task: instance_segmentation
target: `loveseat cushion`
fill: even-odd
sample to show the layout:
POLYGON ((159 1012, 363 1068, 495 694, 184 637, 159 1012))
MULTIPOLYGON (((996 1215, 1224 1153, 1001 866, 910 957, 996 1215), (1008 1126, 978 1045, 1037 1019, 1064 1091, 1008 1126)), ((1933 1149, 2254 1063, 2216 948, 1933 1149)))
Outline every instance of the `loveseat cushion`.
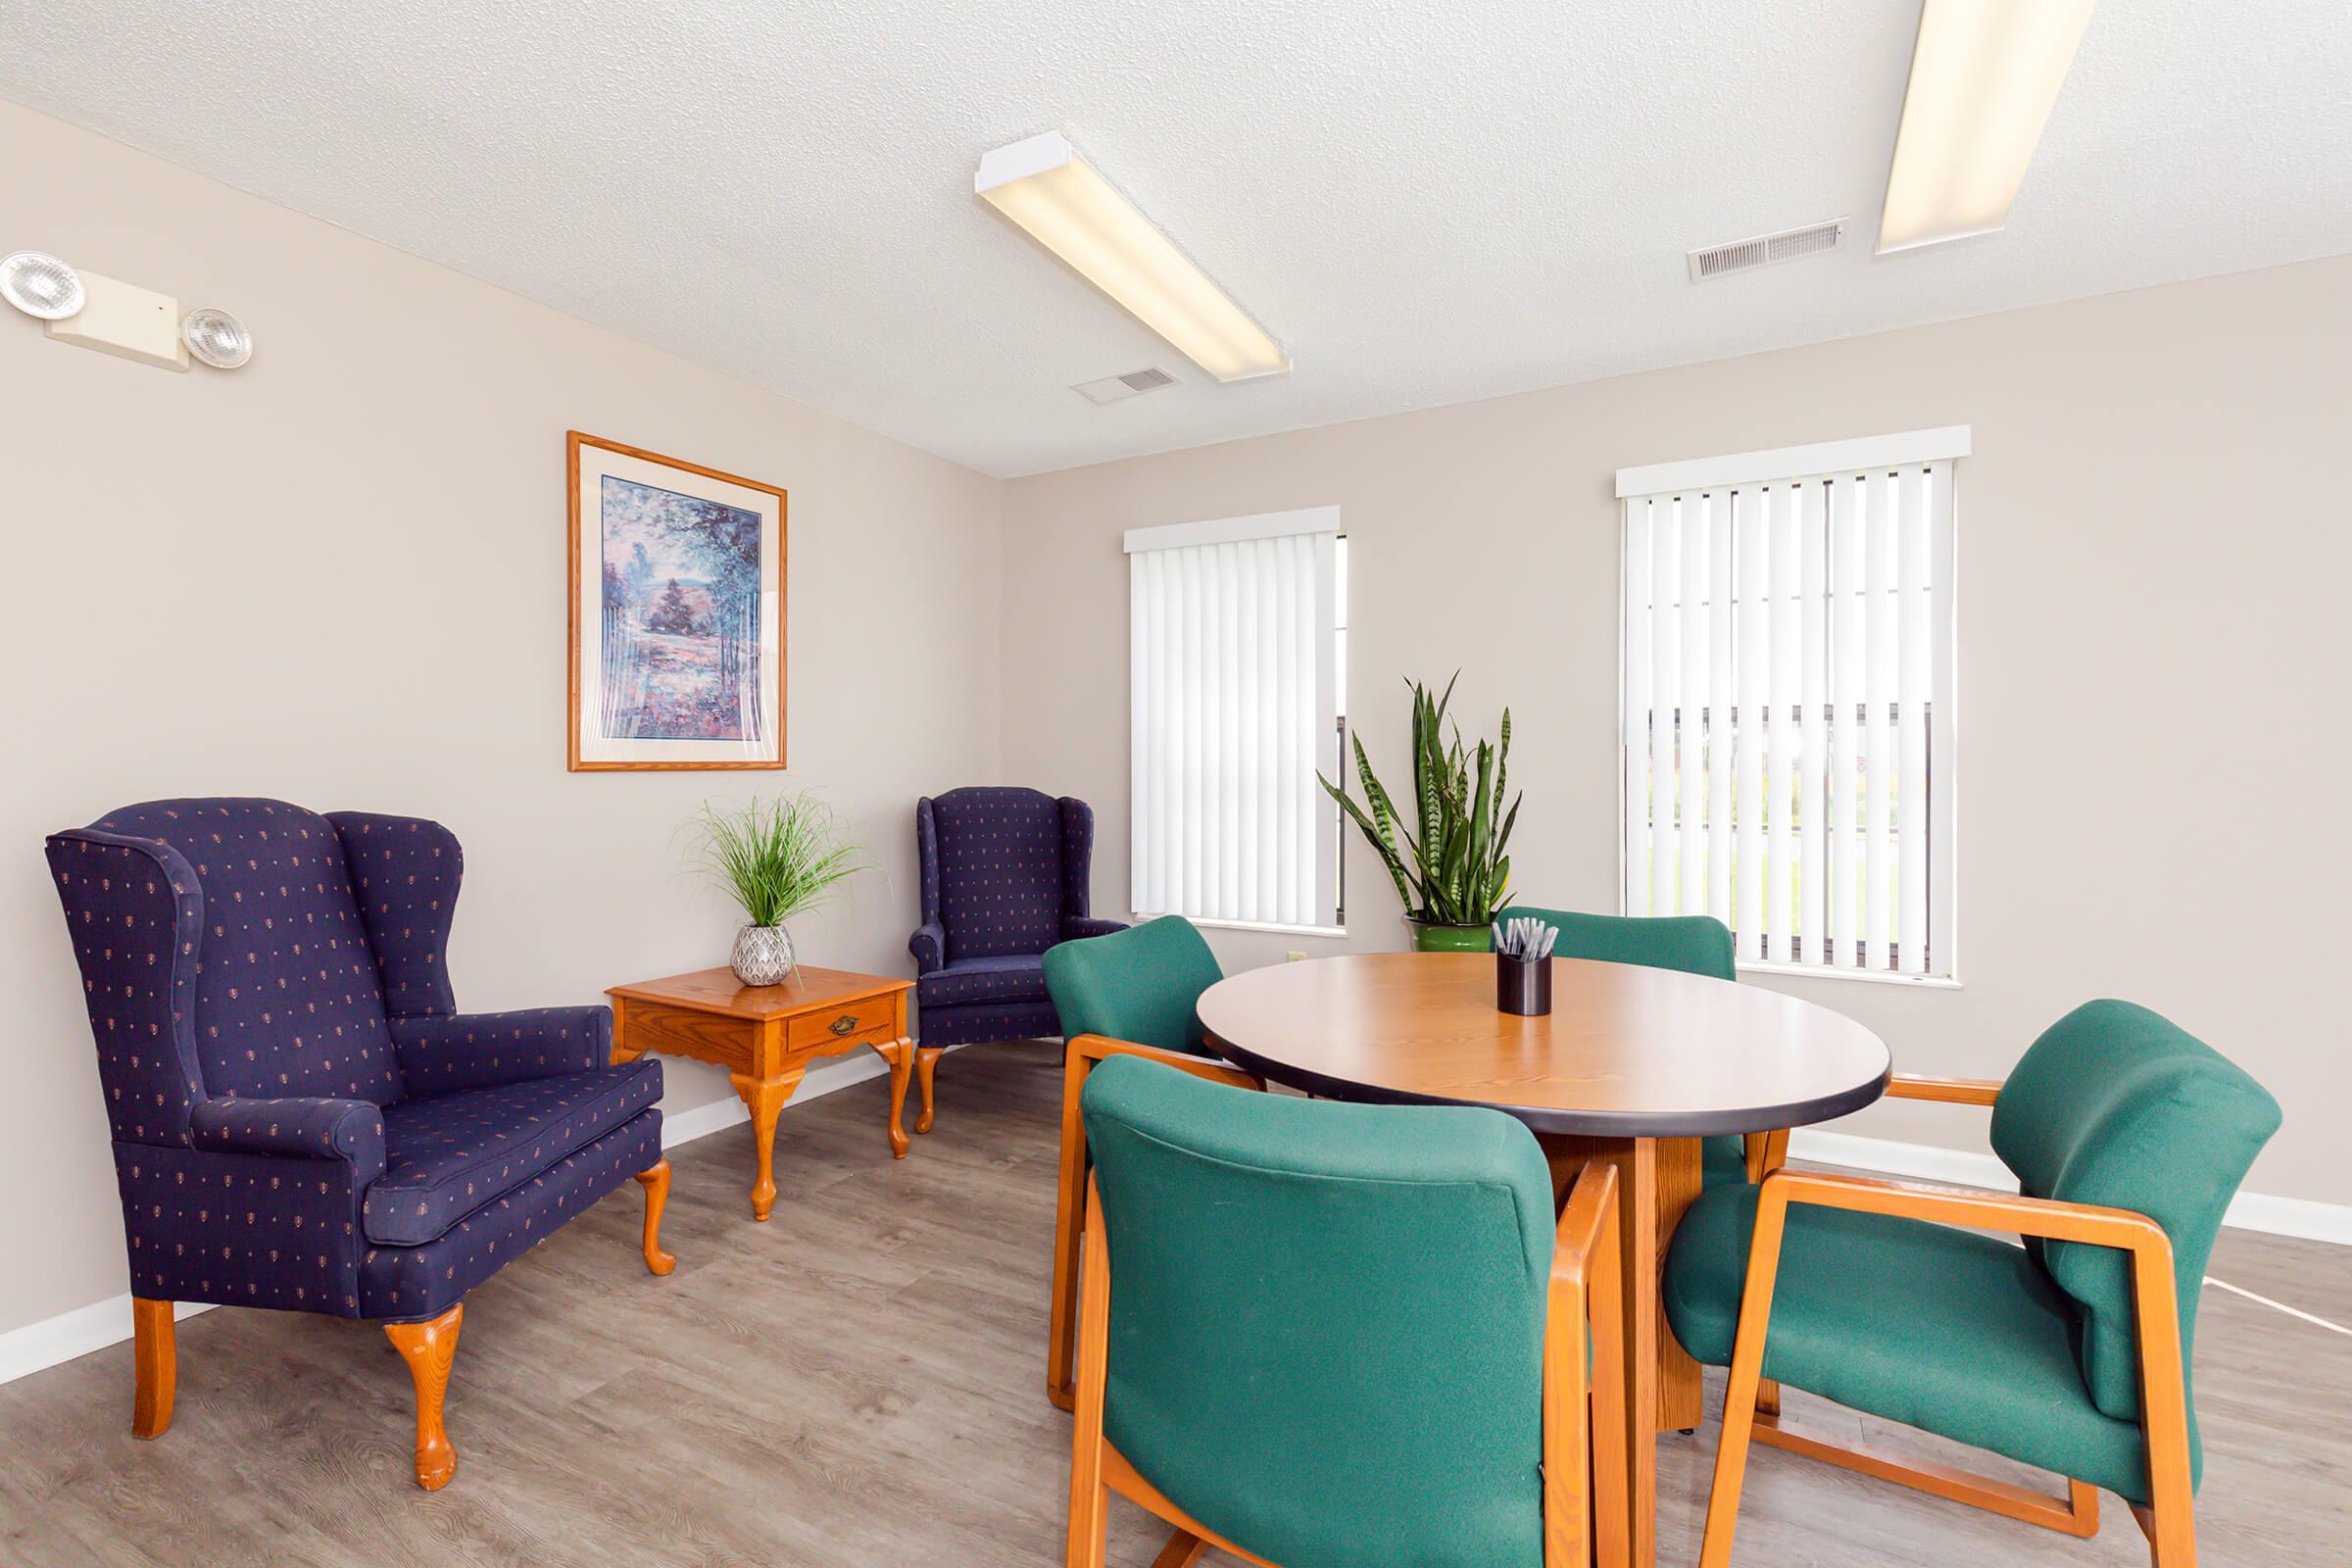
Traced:
POLYGON ((660 1159, 662 1116, 658 1108, 642 1111, 462 1218, 440 1237, 419 1246, 368 1246, 357 1263, 357 1316, 418 1322, 439 1315, 509 1262, 554 1236, 564 1224, 660 1159))
POLYGON ((646 1057, 636 1062, 399 1102, 383 1110, 387 1170, 367 1193, 363 1218, 366 1236, 376 1244, 415 1246, 439 1238, 462 1219, 658 1102, 663 1090, 660 1061, 646 1057))
POLYGON ((917 981, 917 1000, 923 1006, 948 1006, 986 1003, 1041 1002, 1048 999, 1040 954, 959 958, 942 968, 920 976, 917 981))

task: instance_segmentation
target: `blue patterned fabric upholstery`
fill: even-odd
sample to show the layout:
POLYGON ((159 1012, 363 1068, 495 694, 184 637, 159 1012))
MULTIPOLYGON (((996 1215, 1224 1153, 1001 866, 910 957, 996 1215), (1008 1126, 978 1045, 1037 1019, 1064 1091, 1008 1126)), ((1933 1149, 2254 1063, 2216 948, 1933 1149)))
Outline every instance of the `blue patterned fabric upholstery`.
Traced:
POLYGON ((369 1242, 415 1246, 442 1236, 455 1222, 655 1104, 662 1096, 660 1061, 649 1056, 630 1063, 403 1102, 383 1112, 385 1173, 367 1190, 363 1226, 369 1242))
POLYGON ((322 1099, 232 1099, 223 1097, 197 1103, 192 1114, 192 1147, 207 1152, 343 1160, 353 1167, 355 1185, 365 1188, 386 1169, 385 1110, 365 1101, 322 1099))
POLYGON ((968 1043, 1056 1037, 1061 1031, 1057 1013, 1050 999, 1041 1001, 946 1006, 923 1012, 918 1043, 927 1048, 968 1043))
POLYGON ((569 1006, 482 1014, 393 1017, 391 1030, 411 1095, 432 1096, 564 1074, 577 1074, 604 1066, 611 1058, 612 1016, 608 1006, 569 1006))
POLYGON ((651 1168, 661 1157, 661 1112, 647 1109, 592 1144, 562 1156, 541 1172, 467 1216, 434 1241, 416 1247, 368 1247, 357 1265, 360 1316, 397 1320, 420 1320, 437 1316, 499 1269, 542 1242, 636 1173, 651 1168))
POLYGON ((115 1149, 119 1190, 122 1198, 131 1294, 149 1298, 360 1315, 358 1269, 362 1244, 359 1220, 364 1173, 347 1161, 216 1152, 117 1142, 115 1149))
POLYGON ((1059 942, 1124 929, 1124 923, 1090 917, 1093 810, 1082 801, 1016 787, 960 788, 917 803, 916 825, 923 925, 910 936, 909 950, 916 961, 921 1042, 926 1048, 1060 1033, 1037 960, 1059 942))
POLYGON ((457 1016, 444 956, 463 858, 446 828, 416 819, 345 812, 331 819, 277 801, 223 799, 149 802, 51 837, 46 848, 82 981, 112 1130, 133 1294, 145 1298, 362 1315, 433 1316, 500 1264, 659 1156, 660 1064, 609 1068, 610 1014, 601 1006, 457 1016), (369 1245, 370 1216, 382 1232, 430 1239, 424 1246, 369 1245))
POLYGON ((94 825, 103 831, 172 847, 186 861, 203 902, 195 994, 196 1047, 211 1095, 364 1099, 382 1105, 405 1092, 388 1031, 379 984, 335 830, 324 817, 276 801, 232 799, 150 803, 114 812, 94 825))
POLYGON ((381 982, 386 1011, 393 1017, 454 1013, 455 999, 446 964, 446 946, 465 861, 457 839, 444 825, 424 819, 357 812, 328 813, 339 837, 381 982))
POLYGON ((1019 788, 972 788, 954 790, 929 803, 937 828, 942 895, 940 913, 948 938, 947 959, 1041 953, 1059 939, 1065 893, 1062 848, 1063 820, 1057 802, 1038 791, 1019 788))
POLYGON ((977 1003, 1002 1003, 1047 1001, 1041 955, 1013 955, 961 959, 917 978, 917 1000, 926 1007, 977 1003))
POLYGON ((195 1039, 195 981, 203 906, 193 871, 175 850, 159 842, 88 830, 50 838, 46 856, 63 902, 96 1047, 113 1138, 118 1144, 187 1145, 192 1106, 206 1098, 195 1039))

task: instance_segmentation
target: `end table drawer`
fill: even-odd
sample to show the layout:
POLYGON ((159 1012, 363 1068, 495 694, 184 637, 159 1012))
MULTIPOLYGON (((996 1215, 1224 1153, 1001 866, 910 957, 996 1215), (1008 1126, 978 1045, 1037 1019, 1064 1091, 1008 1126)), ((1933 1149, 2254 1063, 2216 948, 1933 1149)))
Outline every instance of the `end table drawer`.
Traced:
POLYGON ((881 997, 794 1016, 787 1020, 787 1049, 798 1051, 840 1045, 895 1041, 899 1037, 896 1003, 891 997, 881 997))

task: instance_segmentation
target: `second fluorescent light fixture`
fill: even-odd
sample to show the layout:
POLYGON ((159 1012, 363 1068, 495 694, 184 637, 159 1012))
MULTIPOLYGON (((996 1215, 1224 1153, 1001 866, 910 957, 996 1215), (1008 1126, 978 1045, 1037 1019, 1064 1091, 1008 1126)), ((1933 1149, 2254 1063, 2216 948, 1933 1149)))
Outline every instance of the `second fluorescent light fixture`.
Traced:
POLYGON ((1153 224, 1077 154, 1067 137, 1051 131, 987 153, 980 161, 974 190, 998 211, 1221 383, 1288 372, 1292 365, 1285 351, 1153 224))
POLYGON ((2093 8, 2094 0, 1924 0, 1876 251, 1886 253, 1997 231, 2005 222, 2093 8))

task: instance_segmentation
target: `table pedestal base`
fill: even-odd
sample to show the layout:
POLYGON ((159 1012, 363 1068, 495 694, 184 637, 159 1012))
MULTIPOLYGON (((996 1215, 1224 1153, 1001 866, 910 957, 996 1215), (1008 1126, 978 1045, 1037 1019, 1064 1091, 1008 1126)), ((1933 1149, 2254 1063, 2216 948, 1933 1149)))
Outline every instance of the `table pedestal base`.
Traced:
POLYGON ((1701 1418, 1701 1383, 1698 1365, 1675 1342, 1663 1319, 1659 1291, 1664 1252, 1675 1229, 1700 1190, 1700 1145, 1696 1139, 1610 1139, 1539 1133, 1551 1168, 1556 1202, 1562 1200, 1585 1165, 1599 1158, 1617 1167, 1620 1190, 1624 1332, 1631 1559, 1636 1568, 1647 1568, 1656 1561, 1656 1434, 1697 1427, 1701 1418))

